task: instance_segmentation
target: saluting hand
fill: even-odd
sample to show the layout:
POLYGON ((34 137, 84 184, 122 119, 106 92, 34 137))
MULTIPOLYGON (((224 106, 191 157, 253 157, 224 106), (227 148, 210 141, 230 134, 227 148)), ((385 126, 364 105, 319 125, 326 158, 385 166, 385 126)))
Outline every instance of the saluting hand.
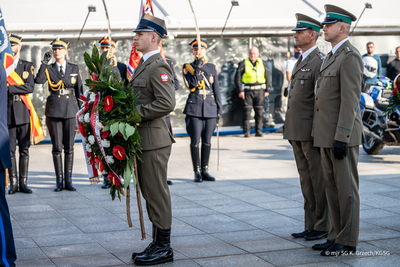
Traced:
POLYGON ((52 57, 52 53, 49 51, 45 53, 44 56, 43 60, 42 61, 43 64, 48 65, 48 64, 50 61, 52 57))

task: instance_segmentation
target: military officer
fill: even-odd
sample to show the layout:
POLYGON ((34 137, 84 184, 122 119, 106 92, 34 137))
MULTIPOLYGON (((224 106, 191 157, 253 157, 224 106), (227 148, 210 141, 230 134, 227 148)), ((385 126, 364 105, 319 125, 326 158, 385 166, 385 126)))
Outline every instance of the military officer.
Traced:
POLYGON ((237 71, 235 75, 235 85, 240 98, 244 99, 243 122, 243 127, 244 137, 250 137, 250 113, 253 108, 255 112, 255 124, 256 132, 255 136, 260 137, 262 136, 263 124, 263 119, 264 101, 266 97, 268 97, 270 89, 272 84, 270 72, 265 61, 259 58, 259 51, 257 47, 252 47, 249 52, 249 57, 239 63, 237 71))
POLYGON ((73 166, 75 130, 76 130, 75 117, 78 110, 80 95, 82 92, 82 80, 78 65, 74 63, 67 62, 66 59, 67 48, 69 43, 63 39, 57 38, 51 42, 52 50, 52 54, 55 59, 55 63, 48 65, 51 58, 51 52, 46 52, 40 68, 35 79, 35 83, 44 84, 47 80, 49 95, 47 99, 45 111, 46 119, 46 124, 51 138, 53 159, 56 177, 56 186, 54 190, 58 192, 64 188, 70 191, 76 191, 72 184, 72 170, 73 166), (64 171, 65 187, 63 187, 62 154, 62 149, 64 149, 64 171))
POLYGON ((289 87, 288 105, 284 130, 284 138, 289 140, 292 146, 300 179, 301 188, 304 199, 305 223, 305 231, 291 234, 296 238, 304 238, 307 240, 314 240, 326 237, 329 226, 327 222, 326 209, 327 204, 326 200, 324 184, 322 173, 320 156, 317 150, 313 145, 311 138, 312 123, 314 110, 314 88, 317 77, 318 78, 320 66, 325 55, 321 53, 316 44, 322 25, 316 20, 303 14, 296 13, 297 25, 292 31, 295 31, 294 37, 296 45, 302 49, 303 53, 295 65, 291 77, 291 81, 289 87))
POLYGON ((201 39, 199 45, 196 39, 190 43, 195 60, 191 63, 187 63, 182 66, 183 77, 186 87, 190 92, 183 113, 187 115, 185 119, 187 132, 190 137, 190 149, 194 172, 194 182, 211 181, 216 181, 208 172, 208 166, 211 149, 211 138, 222 111, 221 97, 218 82, 218 77, 215 65, 209 62, 205 56, 208 44, 205 40, 201 39), (200 166, 199 149, 200 137, 202 142, 201 153, 201 164, 200 166))
POLYGON ((113 37, 111 43, 111 49, 110 46, 110 39, 106 36, 105 36, 99 41, 100 45, 100 52, 103 53, 106 51, 110 51, 108 57, 108 58, 112 60, 111 62, 113 67, 113 69, 118 70, 120 77, 124 80, 125 84, 128 84, 127 76, 127 67, 126 65, 122 63, 117 61, 115 54, 117 45, 117 41, 113 37))
POLYGON ((351 22, 357 20, 355 16, 342 8, 332 5, 325 5, 326 16, 324 21, 322 22, 325 40, 331 43, 332 49, 324 60, 321 67, 315 90, 314 120, 313 133, 315 147, 320 147, 323 174, 328 205, 329 217, 335 236, 330 238, 323 244, 317 244, 312 248, 322 250, 321 255, 326 256, 347 254, 355 251, 358 243, 360 202, 358 193, 359 181, 357 166, 363 128, 360 114, 359 103, 361 91, 361 85, 363 70, 363 63, 359 51, 349 42, 348 38, 351 22))
POLYGON ((10 185, 8 193, 13 194, 18 191, 26 193, 32 193, 32 191, 27 185, 29 158, 30 136, 30 113, 26 105, 21 99, 20 95, 28 94, 34 92, 34 68, 33 63, 20 59, 19 57, 21 46, 22 37, 13 34, 9 34, 9 38, 14 57, 15 71, 22 79, 25 85, 13 86, 8 86, 8 127, 10 139, 10 146, 12 166, 9 170, 10 178, 10 185), (16 143, 18 140, 19 152, 19 185, 18 187, 16 157, 16 143))
POLYGON ((146 206, 149 218, 153 225, 153 240, 143 252, 133 252, 132 257, 136 265, 150 265, 173 261, 173 251, 170 245, 170 240, 172 217, 170 192, 167 183, 167 167, 172 145, 175 142, 166 124, 165 116, 174 110, 175 104, 175 98, 174 83, 172 71, 159 52, 158 45, 167 31, 164 20, 144 13, 135 31, 136 35, 133 40, 137 48, 143 55, 136 69, 130 82, 135 94, 140 93, 137 103, 137 110, 141 115, 142 121, 138 127, 138 131, 142 138, 141 144, 142 152, 140 156, 142 161, 138 161, 138 178, 141 190, 146 202, 146 206))

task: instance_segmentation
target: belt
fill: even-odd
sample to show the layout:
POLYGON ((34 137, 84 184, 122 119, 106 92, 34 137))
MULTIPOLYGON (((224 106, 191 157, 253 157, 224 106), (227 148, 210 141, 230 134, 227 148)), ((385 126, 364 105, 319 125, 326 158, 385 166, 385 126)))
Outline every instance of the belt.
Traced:
POLYGON ((22 101, 20 97, 20 95, 14 94, 10 96, 9 95, 9 99, 13 101, 14 102, 22 101))
POLYGON ((61 90, 55 91, 51 90, 51 94, 64 95, 70 95, 74 94, 74 90, 72 89, 59 89, 61 90))
POLYGON ((213 91, 209 90, 204 90, 206 91, 199 89, 194 92, 195 93, 201 95, 208 95, 213 94, 213 91))
POLYGON ((246 90, 255 90, 266 89, 266 85, 264 84, 260 85, 245 85, 244 88, 246 90))

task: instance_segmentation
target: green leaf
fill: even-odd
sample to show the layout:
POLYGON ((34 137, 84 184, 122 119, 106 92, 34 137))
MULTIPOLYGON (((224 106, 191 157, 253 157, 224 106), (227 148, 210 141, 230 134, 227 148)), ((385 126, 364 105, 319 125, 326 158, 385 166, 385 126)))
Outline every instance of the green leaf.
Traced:
POLYGON ((104 65, 107 58, 107 56, 108 52, 106 51, 104 52, 103 52, 99 60, 99 65, 101 68, 102 69, 104 65))
POLYGON ((130 166, 129 160, 127 157, 127 162, 126 167, 125 167, 123 176, 124 178, 124 186, 125 190, 129 185, 132 177, 131 167, 130 166))
POLYGON ((86 51, 84 54, 84 60, 86 65, 91 72, 96 73, 97 73, 89 54, 86 51))
POLYGON ((126 123, 125 128, 125 130, 127 138, 128 138, 134 134, 136 129, 134 129, 136 128, 126 123))
POLYGON ((119 99, 123 99, 127 97, 126 93, 122 91, 119 91, 115 96, 115 98, 119 99))
POLYGON ((105 127, 104 125, 103 132, 110 130, 110 125, 106 125, 105 127))
POLYGON ((118 133, 119 129, 119 122, 117 122, 113 123, 110 127, 111 135, 114 136, 118 133))
POLYGON ((118 89, 116 89, 111 86, 109 86, 109 88, 115 91, 118 91, 118 89))
POLYGON ((125 123, 124 122, 120 122, 119 126, 119 130, 120 132, 123 136, 126 141, 128 139, 126 135, 125 127, 125 123))

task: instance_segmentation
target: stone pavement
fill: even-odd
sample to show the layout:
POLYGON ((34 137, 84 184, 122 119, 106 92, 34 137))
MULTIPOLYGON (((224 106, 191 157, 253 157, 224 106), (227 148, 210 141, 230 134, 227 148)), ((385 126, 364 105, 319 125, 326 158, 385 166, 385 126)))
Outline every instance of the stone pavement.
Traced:
MULTIPOLYGON (((310 248, 315 242, 291 238, 291 232, 303 231, 303 201, 291 146, 276 132, 260 138, 244 138, 240 136, 224 136, 220 138, 220 171, 217 172, 216 138, 214 136, 210 168, 212 174, 218 178, 216 182, 194 183, 189 150, 189 137, 176 138, 169 164, 169 176, 175 184, 170 186, 173 210, 172 245, 175 255, 175 261, 163 266, 400 266, 399 246, 400 238, 400 177, 399 173, 400 147, 385 147, 381 153, 375 156, 368 156, 361 148, 359 165, 361 206, 360 243, 357 249, 364 255, 333 257, 323 257, 310 248)), ((77 191, 54 192, 55 179, 51 154, 51 145, 39 145, 31 147, 29 183, 34 193, 30 195, 19 193, 7 196, 11 214, 18 257, 17 266, 41 267, 54 266, 121 266, 132 265, 131 252, 144 249, 150 241, 151 227, 145 212, 145 221, 148 238, 141 242, 136 200, 133 195, 131 201, 133 228, 128 228, 125 204, 125 199, 112 201, 108 190, 101 189, 101 185, 90 185, 87 177, 81 143, 76 143, 73 181, 77 191)))

